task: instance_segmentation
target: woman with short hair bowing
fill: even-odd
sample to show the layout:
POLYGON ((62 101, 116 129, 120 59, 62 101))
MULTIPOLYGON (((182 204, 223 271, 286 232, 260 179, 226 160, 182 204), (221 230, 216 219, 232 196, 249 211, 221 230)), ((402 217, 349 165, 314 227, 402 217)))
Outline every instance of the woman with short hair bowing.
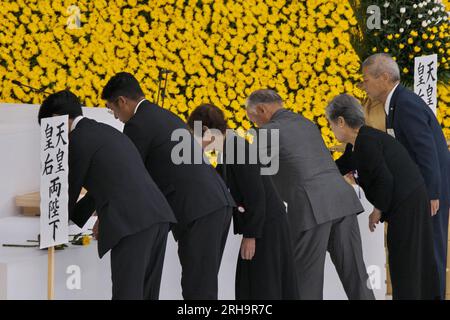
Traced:
POLYGON ((367 198, 373 205, 374 209, 369 218, 369 228, 373 232, 380 221, 388 221, 387 240, 387 245, 389 253, 389 262, 393 293, 393 299, 434 299, 439 296, 439 285, 433 247, 431 211, 424 180, 418 168, 402 145, 388 134, 373 128, 366 126, 361 106, 355 98, 346 94, 341 94, 334 98, 326 108, 326 115, 337 140, 347 144, 345 154, 336 162, 342 174, 356 173, 355 180, 363 189, 367 198))
POLYGON ((298 299, 297 287, 291 243, 286 214, 286 208, 272 183, 271 177, 260 174, 260 165, 249 161, 250 146, 248 142, 231 131, 226 132, 227 126, 223 112, 215 106, 210 104, 205 104, 196 108, 191 114, 188 120, 188 125, 201 141, 204 149, 214 141, 223 161, 218 161, 217 170, 227 185, 238 207, 234 210, 233 217, 234 233, 243 235, 236 271, 236 299, 240 300, 259 299, 283 300, 290 299, 298 299), (201 121, 200 132, 195 133, 195 121, 201 121), (213 139, 206 134, 211 129, 217 129, 213 139), (245 149, 245 158, 239 152, 245 149), (238 158, 247 160, 239 163, 238 158), (245 148, 238 150, 238 146, 245 146, 245 148))

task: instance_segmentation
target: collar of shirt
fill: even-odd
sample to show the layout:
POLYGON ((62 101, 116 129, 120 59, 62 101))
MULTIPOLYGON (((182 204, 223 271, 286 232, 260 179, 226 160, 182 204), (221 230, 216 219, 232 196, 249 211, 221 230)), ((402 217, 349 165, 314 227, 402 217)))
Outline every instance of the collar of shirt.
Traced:
POLYGON ((146 98, 142 98, 144 99, 140 100, 136 106, 135 111, 134 109, 134 113, 135 115, 137 111, 139 106, 142 105, 140 104, 146 100, 146 98))
POLYGON ((73 120, 72 125, 70 132, 72 132, 76 127, 79 121, 83 119, 85 117, 81 116, 78 116, 73 120))
POLYGON ((387 97, 385 104, 385 109, 386 115, 389 115, 389 111, 390 103, 392 96, 396 88, 398 87, 399 83, 397 83, 390 92, 387 97))

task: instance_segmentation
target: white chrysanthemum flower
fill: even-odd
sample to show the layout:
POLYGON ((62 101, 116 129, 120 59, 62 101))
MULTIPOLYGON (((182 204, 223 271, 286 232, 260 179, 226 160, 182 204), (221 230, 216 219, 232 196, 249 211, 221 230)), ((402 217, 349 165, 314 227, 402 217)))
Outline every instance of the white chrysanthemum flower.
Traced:
POLYGON ((406 12, 406 8, 405 7, 401 7, 400 9, 400 13, 402 14, 406 12))
POLYGON ((422 19, 423 15, 422 14, 418 14, 418 18, 421 19, 422 19))
POLYGON ((385 8, 389 7, 390 3, 389 2, 385 2, 384 5, 385 8))
POLYGON ((423 21, 422 23, 422 27, 427 27, 428 24, 427 21, 423 21))
POLYGON ((411 20, 407 19, 409 20, 406 20, 406 24, 409 25, 411 24, 411 20))
POLYGON ((401 33, 405 32, 404 31, 404 28, 400 28, 399 31, 401 33))
POLYGON ((389 23, 389 20, 383 20, 383 24, 385 24, 385 25, 389 23))

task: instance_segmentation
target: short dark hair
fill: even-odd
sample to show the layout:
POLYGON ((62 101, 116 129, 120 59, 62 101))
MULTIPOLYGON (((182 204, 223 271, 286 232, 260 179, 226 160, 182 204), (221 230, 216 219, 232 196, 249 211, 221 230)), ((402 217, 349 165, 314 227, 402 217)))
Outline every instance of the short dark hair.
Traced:
POLYGON ((78 116, 82 116, 82 107, 80 102, 78 98, 75 94, 68 90, 63 90, 58 92, 57 92, 50 95, 45 99, 40 107, 38 115, 38 123, 41 124, 41 119, 51 117, 55 115, 68 115, 70 119, 74 119, 78 116))
POLYGON ((224 133, 227 128, 227 122, 224 115, 223 111, 216 106, 212 104, 202 104, 193 110, 189 117, 187 121, 189 128, 194 129, 194 121, 201 121, 203 126, 205 126, 211 129, 217 129, 224 133))
POLYGON ((104 100, 112 100, 117 99, 120 95, 131 99, 136 100, 145 95, 144 94, 136 78, 132 74, 125 72, 120 72, 113 76, 108 82, 104 88, 102 92, 101 98, 104 100))

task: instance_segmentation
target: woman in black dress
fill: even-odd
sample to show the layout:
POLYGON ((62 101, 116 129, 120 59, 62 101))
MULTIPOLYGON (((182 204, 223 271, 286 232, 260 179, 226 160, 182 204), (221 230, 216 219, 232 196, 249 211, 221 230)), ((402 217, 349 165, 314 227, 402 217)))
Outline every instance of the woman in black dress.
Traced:
POLYGON ((326 114, 332 130, 338 140, 347 144, 345 154, 336 162, 342 174, 353 174, 357 183, 362 187, 368 200, 373 204, 374 209, 369 218, 369 228, 373 232, 380 221, 388 221, 387 239, 388 255, 393 293, 393 299, 434 299, 439 296, 439 285, 434 254, 431 211, 424 180, 418 168, 402 145, 388 134, 365 125, 363 111, 357 99, 344 93, 334 98, 327 107, 326 114))
POLYGON ((253 299, 298 299, 293 256, 286 215, 286 207, 274 188, 271 177, 260 175, 260 167, 257 163, 253 164, 249 161, 249 154, 252 149, 247 141, 228 130, 223 112, 214 105, 205 104, 196 108, 191 114, 188 120, 188 125, 202 142, 204 148, 211 144, 214 138, 219 154, 219 160, 216 169, 226 183, 238 206, 233 214, 233 220, 234 234, 243 234, 236 272, 236 300, 253 299), (201 121, 201 132, 196 133, 194 129, 194 121, 201 121), (245 162, 238 163, 239 152, 245 152, 245 162), (208 138, 210 131, 216 131, 212 135, 213 139, 208 138), (231 148, 235 149, 230 158, 231 148))

